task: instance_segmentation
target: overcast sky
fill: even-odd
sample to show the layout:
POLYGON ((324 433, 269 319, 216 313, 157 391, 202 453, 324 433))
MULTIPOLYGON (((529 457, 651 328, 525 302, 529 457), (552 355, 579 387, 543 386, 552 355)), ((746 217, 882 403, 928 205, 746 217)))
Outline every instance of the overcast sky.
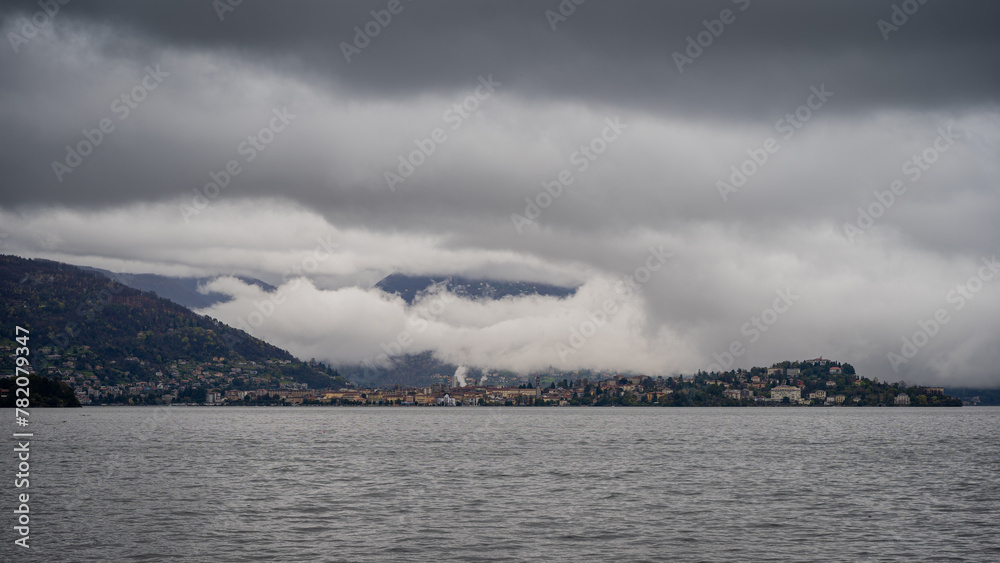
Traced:
POLYGON ((664 375, 730 365, 741 367, 819 356, 850 362, 865 376, 930 384, 1000 384, 1000 272, 994 260, 1000 240, 1000 32, 1000 6, 989 1, 683 2, 598 1, 308 2, 71 1, 50 16, 34 1, 0 2, 5 45, 0 48, 0 252, 139 273, 254 276, 282 287, 272 296, 227 277, 212 286, 237 298, 206 312, 302 356, 338 363, 385 359, 381 354, 430 350, 450 362, 521 370, 593 367, 664 375), (514 279, 581 286, 571 299, 533 298, 479 304, 440 293, 410 307, 369 287, 391 272, 514 279))

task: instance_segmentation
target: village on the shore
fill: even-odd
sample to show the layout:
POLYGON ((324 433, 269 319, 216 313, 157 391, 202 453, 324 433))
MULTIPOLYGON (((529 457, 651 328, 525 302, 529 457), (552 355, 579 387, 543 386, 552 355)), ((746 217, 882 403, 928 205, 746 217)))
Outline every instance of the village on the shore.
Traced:
MULTIPOLYGON (((943 387, 908 386, 903 382, 889 384, 858 376, 849 364, 840 365, 822 357, 802 362, 786 362, 770 368, 739 369, 723 373, 700 372, 691 376, 654 377, 643 375, 619 375, 593 380, 588 378, 562 379, 537 375, 532 382, 506 387, 464 383, 453 376, 448 382, 421 388, 309 390, 279 392, 287 404, 392 405, 456 406, 468 405, 521 406, 770 406, 785 405, 830 406, 962 406, 962 400, 946 396, 943 387)), ((221 402, 241 404, 240 391, 214 397, 221 402)))
POLYGON ((81 404, 298 405, 445 406, 769 406, 788 405, 829 406, 959 406, 962 400, 946 396, 943 387, 910 386, 902 382, 888 383, 858 375, 852 366, 820 357, 808 360, 781 362, 767 368, 735 369, 724 372, 699 372, 691 375, 655 376, 629 374, 580 377, 577 373, 538 374, 517 384, 499 385, 488 384, 488 374, 479 381, 466 381, 462 374, 436 375, 437 382, 423 387, 360 388, 353 386, 314 389, 303 383, 260 377, 266 367, 255 362, 220 362, 204 365, 181 364, 166 373, 157 373, 157 381, 133 381, 125 385, 109 385, 78 371, 75 357, 52 357, 45 374, 69 384, 81 404))

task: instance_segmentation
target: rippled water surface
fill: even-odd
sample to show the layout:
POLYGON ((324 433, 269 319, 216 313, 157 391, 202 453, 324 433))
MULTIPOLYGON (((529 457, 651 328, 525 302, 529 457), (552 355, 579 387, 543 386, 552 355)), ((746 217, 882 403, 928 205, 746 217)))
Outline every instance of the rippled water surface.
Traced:
POLYGON ((4 542, 0 559, 50 561, 369 561, 408 560, 505 561, 533 560, 724 561, 771 560, 849 561, 948 560, 1000 561, 1000 409, 798 408, 221 408, 163 407, 32 411, 30 551, 12 548, 13 454, 3 455, 4 542))

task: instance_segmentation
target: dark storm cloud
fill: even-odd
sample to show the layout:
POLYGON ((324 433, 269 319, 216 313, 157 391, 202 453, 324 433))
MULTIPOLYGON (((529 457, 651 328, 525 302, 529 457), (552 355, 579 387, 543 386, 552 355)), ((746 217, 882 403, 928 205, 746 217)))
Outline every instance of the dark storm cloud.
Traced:
MULTIPOLYGON (((552 29, 544 12, 559 12, 561 2, 410 2, 402 0, 402 10, 349 65, 342 54, 341 41, 353 41, 355 26, 362 28, 371 20, 370 10, 384 10, 386 2, 242 2, 219 21, 212 3, 198 0, 166 3, 111 0, 68 4, 56 21, 80 19, 131 31, 163 47, 232 50, 246 57, 345 84, 360 94, 395 96, 459 88, 486 68, 503 77, 509 87, 529 95, 609 101, 620 104, 737 114, 781 106, 803 81, 827 80, 850 92, 853 107, 867 107, 878 104, 932 106, 941 104, 996 102, 1000 77, 991 71, 1000 54, 1000 37, 994 29, 1000 9, 994 2, 926 2, 885 40, 877 21, 893 22, 893 2, 768 2, 744 0, 729 2, 586 2, 552 29), (680 74, 671 55, 686 50, 686 39, 706 30, 702 22, 718 19, 721 10, 730 10, 735 20, 680 74)), ((36 8, 33 2, 4 2, 7 15, 36 8)), ((105 48, 113 53, 119 46, 112 43, 105 48)))
MULTIPOLYGON (((99 205, 126 200, 155 200, 172 197, 182 187, 196 185, 211 168, 230 159, 231 146, 256 128, 248 110, 225 121, 206 114, 232 103, 224 87, 235 71, 256 68, 274 81, 299 80, 341 99, 409 101, 429 92, 452 100, 484 73, 503 83, 503 96, 518 96, 527 104, 580 103, 613 112, 676 116, 711 123, 768 122, 801 104, 811 85, 829 84, 839 97, 823 111, 828 115, 871 112, 887 108, 957 112, 998 101, 1000 76, 993 68, 1000 55, 1000 36, 994 28, 1000 8, 991 2, 926 3, 885 41, 876 21, 892 21, 892 2, 586 2, 552 29, 546 12, 559 13, 560 2, 402 2, 402 9, 348 65, 341 49, 385 2, 242 2, 220 20, 211 2, 135 2, 123 1, 69 2, 53 19, 56 34, 65 42, 79 34, 97 59, 46 65, 40 38, 19 47, 20 54, 4 49, 0 60, 6 83, 0 94, 7 109, 0 117, 6 133, 1 160, 8 185, 32 186, 9 194, 6 203, 99 205), (142 68, 175 51, 218 57, 214 75, 187 70, 220 86, 214 94, 174 67, 172 82, 150 96, 139 117, 117 128, 138 130, 131 143, 114 138, 84 164, 91 169, 59 183, 50 166, 65 145, 109 115, 109 104, 142 77, 142 68), (724 9, 735 19, 680 73, 672 56, 687 52, 687 39, 706 31, 703 21, 717 20, 724 9), (152 129, 163 120, 188 128, 173 135, 152 129)), ((244 179, 243 195, 270 195, 275 177, 288 178, 292 166, 300 178, 283 193, 305 203, 355 211, 372 209, 368 194, 329 188, 313 164, 289 161, 281 172, 244 179)), ((32 2, 4 2, 0 8, 10 31, 39 7, 32 2)), ((455 182, 477 181, 456 170, 455 182)), ((271 102, 287 104, 292 97, 278 95, 271 102)), ((424 196, 423 205, 438 205, 424 196)))

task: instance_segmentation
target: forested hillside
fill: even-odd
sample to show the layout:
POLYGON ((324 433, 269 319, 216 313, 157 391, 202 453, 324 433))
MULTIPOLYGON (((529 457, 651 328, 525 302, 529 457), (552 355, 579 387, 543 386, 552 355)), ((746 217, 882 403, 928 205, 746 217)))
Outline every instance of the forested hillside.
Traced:
POLYGON ((12 369, 8 355, 12 351, 15 325, 30 330, 31 365, 39 374, 86 381, 93 387, 113 385, 152 388, 172 381, 177 389, 186 385, 243 388, 263 387, 284 382, 306 383, 311 387, 341 386, 346 383, 335 372, 314 362, 300 362, 287 352, 206 316, 200 316, 171 301, 126 287, 98 273, 51 261, 25 259, 13 256, 0 256, 0 350, 5 348, 3 369, 12 369))

